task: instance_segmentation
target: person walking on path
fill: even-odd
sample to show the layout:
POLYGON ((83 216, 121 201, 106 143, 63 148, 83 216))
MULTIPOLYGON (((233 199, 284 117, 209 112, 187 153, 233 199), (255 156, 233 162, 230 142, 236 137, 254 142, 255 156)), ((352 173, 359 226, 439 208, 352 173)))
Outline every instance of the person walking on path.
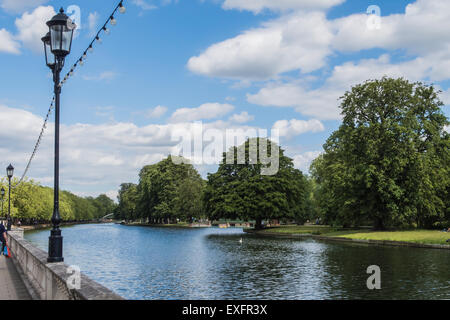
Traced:
POLYGON ((1 222, 0 225, 0 239, 2 246, 0 255, 1 254, 3 254, 5 247, 7 244, 6 230, 3 224, 3 222, 1 222))

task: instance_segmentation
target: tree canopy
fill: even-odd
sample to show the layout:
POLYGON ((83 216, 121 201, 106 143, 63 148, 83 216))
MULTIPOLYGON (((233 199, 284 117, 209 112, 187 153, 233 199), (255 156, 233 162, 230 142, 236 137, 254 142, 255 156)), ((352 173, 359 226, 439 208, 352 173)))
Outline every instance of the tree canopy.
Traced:
POLYGON ((273 175, 262 175, 261 170, 264 165, 261 161, 260 144, 268 144, 267 151, 271 152, 273 141, 261 138, 253 138, 247 140, 242 146, 233 148, 223 155, 223 160, 216 173, 209 174, 204 199, 207 216, 212 220, 224 218, 230 219, 255 220, 257 229, 261 227, 261 221, 265 219, 278 219, 285 218, 302 221, 306 219, 306 212, 307 182, 301 171, 294 168, 292 159, 285 156, 283 150, 277 145, 279 156, 279 171, 273 175), (251 141, 258 147, 258 161, 252 161, 249 154, 251 141), (238 148, 245 148, 245 163, 238 164, 238 148), (227 164, 227 158, 235 159, 233 164, 227 164))
POLYGON ((163 223, 176 222, 177 220, 190 221, 201 218, 203 215, 202 197, 204 184, 203 180, 196 170, 191 164, 174 162, 171 155, 169 157, 155 164, 146 166, 141 169, 139 176, 139 184, 135 185, 130 183, 122 184, 119 193, 119 205, 117 209, 117 217, 122 219, 129 220, 144 219, 151 223, 163 223))
POLYGON ((450 123, 441 110, 443 104, 439 99, 439 92, 434 87, 401 79, 384 78, 379 80, 371 80, 354 87, 342 97, 341 105, 343 120, 342 125, 328 139, 324 145, 324 154, 314 161, 311 167, 312 174, 317 184, 316 197, 320 211, 328 223, 339 223, 347 226, 370 222, 378 229, 389 227, 407 227, 411 226, 430 227, 449 216, 450 156, 450 136, 443 128, 450 123))
MULTIPOLYGON (((24 222, 38 221, 43 222, 49 222, 53 213, 53 189, 51 188, 42 186, 33 180, 29 180, 23 182, 15 188, 11 189, 11 216, 24 222)), ((60 191, 60 214, 63 221, 82 221, 96 219, 100 218, 114 211, 116 206, 113 200, 112 200, 105 195, 101 195, 96 198, 90 197, 84 198, 67 191, 60 191)), ((3 215, 5 217, 8 209, 8 183, 5 178, 0 181, 0 188, 3 187, 6 191, 3 206, 4 210, 3 215)), ((13 178, 12 185, 14 186, 18 181, 13 178)))

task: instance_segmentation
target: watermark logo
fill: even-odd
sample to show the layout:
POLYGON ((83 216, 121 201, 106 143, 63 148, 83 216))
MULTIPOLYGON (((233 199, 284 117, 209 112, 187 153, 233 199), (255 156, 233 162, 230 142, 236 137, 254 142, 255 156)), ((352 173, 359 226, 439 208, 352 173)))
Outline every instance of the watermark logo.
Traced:
POLYGON ((198 165, 220 165, 223 161, 223 153, 226 152, 225 163, 231 165, 236 164, 240 165, 251 164, 262 164, 260 175, 276 175, 279 169, 279 130, 275 129, 271 129, 271 136, 269 141, 267 130, 250 128, 242 129, 243 128, 221 130, 213 128, 205 129, 202 122, 196 122, 191 124, 189 128, 182 126, 172 131, 171 138, 172 142, 179 142, 172 150, 172 155, 178 155, 171 158, 174 163, 179 164, 187 162, 198 165), (248 151, 247 153, 245 143, 248 139, 248 151))
POLYGON ((366 283, 369 290, 380 290, 381 288, 381 270, 379 266, 376 265, 372 265, 367 268, 367 274, 371 274, 372 275, 368 278, 366 283))
POLYGON ((75 24, 78 30, 82 29, 81 18, 81 10, 79 6, 75 5, 70 5, 67 9, 67 13, 69 17, 75 24))
POLYGON ((71 275, 66 280, 67 287, 71 290, 75 289, 77 290, 81 289, 81 270, 79 266, 74 265, 67 267, 66 273, 71 275))
POLYGON ((367 9, 367 13, 369 16, 367 19, 367 28, 370 30, 377 30, 381 29, 381 9, 379 6, 375 5, 370 5, 367 9))

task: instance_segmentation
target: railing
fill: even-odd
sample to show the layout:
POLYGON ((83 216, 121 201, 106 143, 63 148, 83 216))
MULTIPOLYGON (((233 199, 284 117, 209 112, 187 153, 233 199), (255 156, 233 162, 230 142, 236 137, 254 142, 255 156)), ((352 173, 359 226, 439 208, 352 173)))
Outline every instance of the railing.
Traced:
POLYGON ((29 242, 23 239, 23 230, 17 230, 8 232, 8 241, 14 262, 24 276, 24 280, 33 298, 45 300, 120 300, 124 299, 105 287, 97 283, 81 273, 75 276, 80 277, 74 281, 74 272, 69 266, 63 263, 47 263, 48 254, 44 251, 35 247, 29 242))

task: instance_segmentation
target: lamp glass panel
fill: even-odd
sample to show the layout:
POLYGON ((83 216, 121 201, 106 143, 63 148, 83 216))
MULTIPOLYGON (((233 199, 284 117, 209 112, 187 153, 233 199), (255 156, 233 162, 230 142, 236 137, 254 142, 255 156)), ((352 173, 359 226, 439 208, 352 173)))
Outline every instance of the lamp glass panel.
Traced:
POLYGON ((51 50, 53 51, 57 50, 61 50, 62 42, 62 32, 63 26, 58 25, 54 25, 50 27, 51 39, 51 50))
POLYGON ((52 52, 51 49, 50 44, 49 42, 44 44, 45 48, 45 52, 48 66, 49 65, 51 65, 55 63, 55 57, 52 52))

